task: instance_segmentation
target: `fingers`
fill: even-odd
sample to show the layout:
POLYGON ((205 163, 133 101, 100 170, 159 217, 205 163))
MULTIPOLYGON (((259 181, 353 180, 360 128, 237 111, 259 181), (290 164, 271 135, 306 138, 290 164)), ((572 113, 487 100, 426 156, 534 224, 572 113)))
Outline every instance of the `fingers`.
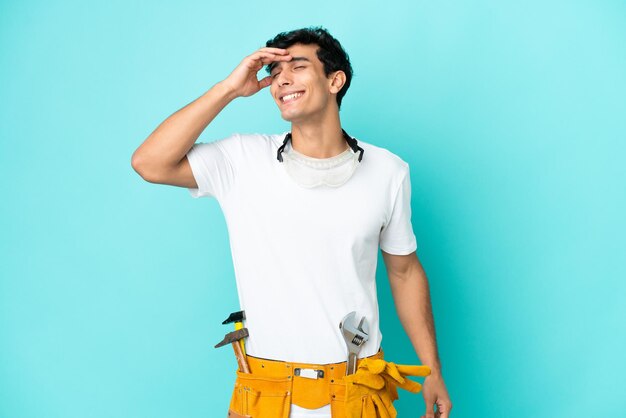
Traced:
POLYGON ((271 76, 267 76, 260 80, 259 81, 259 88, 262 89, 267 87, 270 85, 271 85, 272 80, 271 76))
POLYGON ((263 65, 267 65, 277 61, 289 61, 293 58, 289 55, 280 55, 268 53, 257 53, 256 57, 252 55, 252 59, 258 62, 259 60, 263 65))
POLYGON ((257 51, 262 51, 277 54, 283 54, 281 55, 288 54, 288 53, 287 49, 278 48, 270 47, 264 47, 262 48, 261 48, 257 51))
POLYGON ((434 403, 432 402, 428 402, 427 400, 426 405, 426 414, 421 418, 435 418, 434 403))
POLYGON ((272 48, 261 48, 248 57, 254 61, 258 62, 260 61, 262 65, 267 65, 273 62, 278 61, 288 61, 292 59, 291 55, 289 53, 286 49, 272 48))
POLYGON ((452 405, 450 401, 448 400, 437 401, 437 413, 440 415, 436 415, 436 418, 438 417, 443 418, 449 418, 451 409, 452 409, 452 405))

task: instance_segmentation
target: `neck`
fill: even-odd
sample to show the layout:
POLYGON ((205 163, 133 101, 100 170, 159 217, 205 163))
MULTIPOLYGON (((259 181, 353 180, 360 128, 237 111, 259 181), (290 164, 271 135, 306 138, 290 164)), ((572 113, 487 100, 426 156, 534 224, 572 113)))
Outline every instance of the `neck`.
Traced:
POLYGON ((338 112, 327 116, 323 121, 310 121, 298 123, 292 123, 291 131, 292 135, 291 144, 292 148, 298 152, 307 156, 320 159, 333 157, 343 152, 349 148, 347 143, 343 136, 341 125, 338 112))

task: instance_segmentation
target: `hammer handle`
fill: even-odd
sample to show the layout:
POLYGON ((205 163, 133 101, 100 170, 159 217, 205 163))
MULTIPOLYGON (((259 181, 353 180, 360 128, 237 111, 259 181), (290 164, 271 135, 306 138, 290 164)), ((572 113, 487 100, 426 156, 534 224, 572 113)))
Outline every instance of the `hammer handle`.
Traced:
POLYGON ((245 373, 250 373, 250 370, 245 357, 241 349, 241 347, 239 341, 235 341, 231 343, 233 347, 236 356, 240 371, 244 372, 245 373))

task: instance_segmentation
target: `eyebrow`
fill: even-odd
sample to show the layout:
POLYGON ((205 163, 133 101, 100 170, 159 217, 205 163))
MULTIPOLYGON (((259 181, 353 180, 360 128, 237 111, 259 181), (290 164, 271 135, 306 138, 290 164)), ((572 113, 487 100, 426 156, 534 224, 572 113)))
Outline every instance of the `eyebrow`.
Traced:
MULTIPOLYGON (((268 73, 271 73, 279 64, 278 60, 268 65, 267 70, 268 73)), ((309 62, 311 61, 307 58, 302 56, 297 56, 299 57, 293 57, 292 60, 291 60, 287 62, 304 61, 309 62)))

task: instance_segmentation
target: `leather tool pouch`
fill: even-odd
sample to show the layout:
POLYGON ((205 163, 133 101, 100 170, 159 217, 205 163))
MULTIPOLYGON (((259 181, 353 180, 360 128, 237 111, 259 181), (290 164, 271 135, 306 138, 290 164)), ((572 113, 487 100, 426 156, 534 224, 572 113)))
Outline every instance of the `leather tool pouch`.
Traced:
POLYGON ((237 377, 229 408, 229 418, 288 418, 291 401, 291 377, 280 378, 276 378, 254 375, 237 371, 237 377))
POLYGON ((229 418, 289 418, 291 402, 304 408, 315 409, 330 403, 333 418, 394 418, 398 415, 392 403, 398 398, 397 387, 401 387, 411 392, 418 393, 422 386, 418 383, 410 380, 405 376, 427 376, 431 370, 426 366, 397 365, 383 360, 383 353, 381 349, 376 355, 358 360, 356 374, 345 375, 346 363, 319 365, 283 362, 263 359, 247 356, 251 373, 238 372, 229 408, 229 418), (298 375, 298 368, 317 371, 322 378, 312 379, 298 375))

